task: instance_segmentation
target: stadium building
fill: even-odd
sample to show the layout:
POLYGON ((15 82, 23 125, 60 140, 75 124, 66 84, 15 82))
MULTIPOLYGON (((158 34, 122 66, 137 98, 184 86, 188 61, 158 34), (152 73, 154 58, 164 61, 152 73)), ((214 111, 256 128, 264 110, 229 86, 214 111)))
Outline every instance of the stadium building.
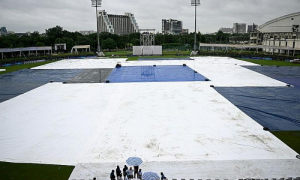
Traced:
POLYGON ((139 32, 139 28, 135 18, 133 14, 129 13, 125 13, 125 15, 118 15, 106 14, 108 13, 104 11, 106 10, 100 10, 99 12, 98 10, 99 28, 100 33, 103 32, 108 32, 114 34, 120 35, 124 35, 134 33, 139 32))
POLYGON ((284 54, 290 53, 290 55, 292 55, 299 54, 300 50, 300 34, 299 30, 300 22, 300 12, 296 12, 298 13, 294 13, 290 14, 274 19, 263 24, 258 27, 256 32, 252 33, 251 34, 250 41, 251 45, 258 45, 273 46, 286 47, 290 47, 295 49, 294 52, 288 52, 285 50, 273 49, 267 48, 269 49, 263 49, 267 52, 279 53, 284 54))

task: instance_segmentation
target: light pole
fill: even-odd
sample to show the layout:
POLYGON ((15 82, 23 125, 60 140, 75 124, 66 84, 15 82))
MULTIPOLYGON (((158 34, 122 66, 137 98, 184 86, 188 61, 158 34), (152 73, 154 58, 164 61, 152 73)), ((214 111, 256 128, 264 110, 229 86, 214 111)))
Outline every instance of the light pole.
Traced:
POLYGON ((195 27, 194 42, 194 49, 193 54, 198 54, 196 53, 197 45, 197 41, 196 37, 197 38, 196 34, 197 24, 197 6, 201 5, 200 4, 200 0, 191 0, 191 5, 195 7, 195 27))
POLYGON ((294 41, 293 42, 293 48, 294 48, 293 52, 293 56, 295 56, 295 54, 296 42, 295 43, 296 39, 296 34, 294 34, 293 37, 294 41))
POLYGON ((97 55, 100 56, 104 56, 103 52, 101 50, 99 36, 99 24, 98 11, 98 7, 101 7, 102 3, 102 0, 91 0, 92 2, 92 7, 96 7, 96 12, 97 28, 97 55))

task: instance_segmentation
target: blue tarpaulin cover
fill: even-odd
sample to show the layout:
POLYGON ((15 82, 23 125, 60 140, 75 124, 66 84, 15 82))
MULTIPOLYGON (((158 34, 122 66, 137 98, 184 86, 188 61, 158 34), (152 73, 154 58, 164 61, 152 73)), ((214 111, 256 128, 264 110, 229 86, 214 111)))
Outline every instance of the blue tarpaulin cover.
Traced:
POLYGON ((115 83, 136 82, 173 82, 196 81, 205 81, 207 78, 196 72, 187 66, 177 66, 173 65, 175 66, 137 66, 123 67, 115 68, 113 71, 107 79, 110 83, 115 83))
POLYGON ((6 74, 4 74, 0 75, 0 103, 2 102, 10 99, 27 92, 31 90, 41 86, 51 81, 56 82, 64 82, 69 80, 73 78, 83 72, 85 70, 38 70, 24 69, 22 70, 6 74))
POLYGON ((290 67, 292 66, 287 67, 265 66, 243 66, 246 68, 254 71, 265 75, 272 78, 286 83, 294 86, 298 88, 300 88, 300 67, 290 67))
POLYGON ((280 87, 217 87, 216 90, 245 113, 264 127, 265 127, 272 131, 300 131, 300 91, 298 88, 280 87))

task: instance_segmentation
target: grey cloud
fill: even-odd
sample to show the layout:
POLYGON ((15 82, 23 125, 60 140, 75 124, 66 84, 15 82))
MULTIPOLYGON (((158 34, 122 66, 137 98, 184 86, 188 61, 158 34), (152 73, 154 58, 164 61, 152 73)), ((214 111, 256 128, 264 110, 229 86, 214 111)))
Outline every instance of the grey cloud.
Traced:
MULTIPOLYGON (((95 9, 91 7, 91 0, 53 0, 49 1, 27 0, 0 0, 0 26, 6 26, 8 30, 12 30, 17 32, 36 31, 44 32, 46 28, 48 28, 59 25, 70 31, 83 30, 96 30, 96 24, 95 9)), ((243 22, 249 24, 255 23, 260 25, 265 22, 280 16, 299 11, 300 7, 300 0, 201 0, 201 5, 198 9, 198 27, 197 29, 204 33, 217 31, 221 27, 231 27, 234 22, 243 22)), ((134 13, 139 24, 140 28, 154 28, 161 32, 161 19, 168 18, 178 19, 183 21, 184 27, 193 31, 194 27, 194 9, 190 5, 190 0, 147 1, 143 0, 103 0, 103 9, 112 14, 123 14, 126 12, 134 13)))

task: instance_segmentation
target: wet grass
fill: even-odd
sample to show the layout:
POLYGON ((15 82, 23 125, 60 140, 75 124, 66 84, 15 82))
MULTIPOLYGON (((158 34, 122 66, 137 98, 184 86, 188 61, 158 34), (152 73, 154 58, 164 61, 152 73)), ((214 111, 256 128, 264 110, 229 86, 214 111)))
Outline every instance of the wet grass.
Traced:
POLYGON ((181 54, 190 55, 191 53, 191 51, 169 51, 165 50, 167 51, 163 51, 163 54, 168 55, 176 55, 181 54))
POLYGON ((27 56, 26 58, 24 57, 17 57, 4 59, 0 59, 0 61, 19 61, 17 60, 21 61, 28 60, 26 61, 31 61, 44 59, 51 58, 57 58, 57 57, 61 58, 78 57, 92 56, 96 56, 96 54, 92 52, 83 52, 85 53, 75 54, 69 53, 57 54, 49 55, 33 56, 27 56))
POLYGON ((300 66, 300 64, 282 61, 268 60, 259 60, 249 59, 239 58, 237 59, 241 60, 257 64, 261 65, 270 66, 300 66))
MULTIPOLYGON (((108 57, 114 55, 122 56, 122 57, 126 56, 130 56, 133 55, 133 51, 132 50, 130 51, 120 51, 104 52, 104 54, 108 57)), ((190 51, 163 51, 163 56, 174 55, 180 55, 185 54, 183 55, 188 55, 192 52, 190 51)))
POLYGON ((285 131, 281 132, 272 132, 273 134, 287 145, 290 147, 299 154, 300 154, 300 131, 285 131))
POLYGON ((110 52, 104 52, 105 56, 109 57, 113 55, 123 56, 127 56, 132 55, 133 52, 131 51, 114 51, 110 52))
POLYGON ((139 59, 140 58, 148 59, 157 58, 187 58, 190 56, 184 56, 170 55, 165 55, 161 56, 140 56, 142 57, 137 56, 133 57, 129 57, 127 61, 135 61, 139 59))
POLYGON ((0 76, 2 74, 10 73, 16 71, 18 71, 24 69, 28 69, 43 65, 55 62, 57 61, 45 61, 47 62, 43 62, 28 64, 17 65, 6 67, 0 67, 0 69, 6 69, 6 71, 0 72, 0 76))
POLYGON ((0 162, 0 180, 68 180, 75 166, 48 165, 30 164, 13 163, 1 162, 0 162))

